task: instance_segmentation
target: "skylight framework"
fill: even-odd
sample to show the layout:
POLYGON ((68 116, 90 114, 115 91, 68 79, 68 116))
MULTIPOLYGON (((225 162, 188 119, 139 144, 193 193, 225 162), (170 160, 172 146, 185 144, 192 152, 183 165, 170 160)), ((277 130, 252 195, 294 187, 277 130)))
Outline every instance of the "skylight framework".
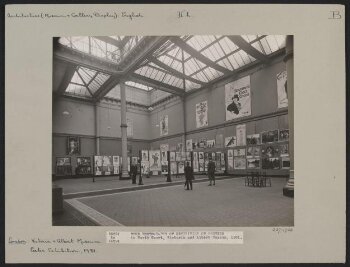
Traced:
MULTIPOLYGON (((246 35, 236 36, 214 35, 185 35, 183 36, 168 36, 149 53, 144 52, 143 48, 148 41, 150 37, 136 36, 64 37, 60 38, 59 42, 67 47, 113 63, 120 67, 119 71, 123 74, 123 79, 128 86, 142 90, 150 91, 155 90, 175 91, 181 94, 181 90, 185 93, 189 91, 199 89, 213 83, 222 78, 229 77, 244 67, 260 62, 266 63, 273 54, 285 48, 285 35, 246 35), (127 72, 122 69, 124 65, 120 63, 127 57, 126 63, 131 61, 134 56, 142 59, 138 61, 137 67, 127 72)), ((100 94, 101 89, 113 76, 86 67, 78 66, 67 88, 65 93, 90 98, 100 94)), ((108 87, 103 90, 108 94, 108 87)))

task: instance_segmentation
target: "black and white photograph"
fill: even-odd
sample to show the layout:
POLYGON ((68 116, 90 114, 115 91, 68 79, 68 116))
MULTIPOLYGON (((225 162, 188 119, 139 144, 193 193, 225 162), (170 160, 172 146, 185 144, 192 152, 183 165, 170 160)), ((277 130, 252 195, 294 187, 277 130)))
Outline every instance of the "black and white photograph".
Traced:
POLYGON ((9 4, 7 0, 4 6, 4 27, 3 104, 5 134, 4 138, 5 226, 5 261, 9 264, 158 264, 219 264, 326 263, 343 263, 346 259, 346 119, 346 90, 347 42, 346 11, 350 5, 343 0, 338 3, 319 4, 309 3, 289 5, 281 1, 271 4, 252 3, 150 4, 81 3, 27 4, 9 4))
MULTIPOLYGON (((293 226, 294 220, 293 203, 293 188, 286 178, 290 175, 286 160, 282 161, 279 152, 280 145, 288 146, 290 140, 287 132, 288 110, 280 110, 277 102, 279 89, 276 78, 279 73, 288 72, 287 65, 283 60, 286 54, 287 45, 292 46, 292 35, 194 35, 172 36, 65 36, 53 38, 53 155, 54 160, 62 155, 62 138, 67 138, 69 147, 66 155, 72 157, 71 171, 53 173, 53 185, 63 188, 63 198, 70 209, 53 215, 53 225, 89 225, 89 218, 96 218, 93 224, 104 225, 97 214, 103 214, 111 224, 127 226, 207 226, 211 227, 232 226, 293 226), (260 174, 266 169, 275 171, 271 175, 272 186, 256 192, 268 205, 264 206, 248 205, 252 199, 248 197, 250 188, 244 180, 251 169, 260 174), (188 172, 193 173, 193 192, 188 193, 178 185, 184 185, 188 172), (206 209, 206 214, 188 213, 183 210, 184 200, 189 208, 206 209), (257 129, 267 129, 276 121, 280 122, 276 130, 260 133, 257 129), (210 187, 209 172, 214 171, 216 187, 210 187), (94 160, 89 173, 87 159, 82 168, 81 160, 89 157, 94 160), (152 214, 147 205, 135 212, 138 205, 152 201, 152 214), (91 213, 87 214, 76 203, 88 206, 91 213), (286 213, 270 213, 271 208, 289 211, 286 213), (75 218, 68 210, 76 210, 82 217, 75 218), (256 68, 256 73, 247 72, 245 68, 256 68), (120 203, 129 203, 127 211, 120 203), (176 211, 176 218, 168 215, 176 211), (106 193, 114 193, 107 198, 106 193), (284 140, 282 144, 275 143, 284 140)), ((292 167, 293 155, 288 155, 292 167)))

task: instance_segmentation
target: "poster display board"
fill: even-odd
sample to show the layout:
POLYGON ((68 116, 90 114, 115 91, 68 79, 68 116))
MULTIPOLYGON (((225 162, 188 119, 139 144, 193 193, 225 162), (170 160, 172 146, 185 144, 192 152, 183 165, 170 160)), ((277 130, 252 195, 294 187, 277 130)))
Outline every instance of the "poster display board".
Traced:
POLYGON ((170 161, 176 161, 176 152, 171 151, 170 154, 170 161))
POLYGON ((246 144, 246 125, 244 124, 240 125, 237 125, 236 128, 237 146, 245 146, 246 144))
POLYGON ((181 161, 177 163, 178 169, 178 174, 183 174, 184 172, 185 162, 183 161, 181 161))
POLYGON ((198 172, 199 170, 199 165, 198 156, 198 152, 193 152, 193 172, 198 172))
POLYGON ((149 167, 150 165, 149 166, 149 161, 141 161, 141 173, 144 175, 149 175, 150 171, 149 167))
POLYGON ((71 158, 69 157, 57 157, 56 160, 56 171, 55 175, 57 176, 72 175, 71 158))
POLYGON ((148 150, 142 150, 141 153, 141 158, 142 156, 141 161, 149 161, 149 154, 148 150))
POLYGON ((258 146, 249 146, 251 147, 247 147, 247 152, 246 157, 249 158, 253 158, 260 157, 260 147, 258 146))
POLYGON ((76 174, 80 175, 84 175, 91 174, 91 158, 89 157, 77 157, 77 163, 76 174))
POLYGON ((203 127, 208 126, 208 102, 206 101, 202 101, 204 102, 197 103, 196 106, 196 128, 200 128, 203 127))
POLYGON ((112 156, 102 156, 102 170, 104 175, 109 175, 113 174, 113 169, 112 156))
POLYGON ((203 172, 205 170, 204 163, 205 163, 204 158, 204 152, 200 152, 202 151, 198 152, 198 156, 199 168, 199 172, 203 172))
POLYGON ((281 108, 288 107, 287 80, 287 71, 283 71, 279 73, 278 73, 276 77, 277 79, 277 90, 278 104, 278 108, 281 108))
POLYGON ((154 172, 161 171, 160 154, 160 150, 150 150, 149 153, 150 171, 154 172))
POLYGON ((250 76, 247 76, 240 79, 225 85, 225 94, 226 116, 226 121, 227 121, 247 116, 251 115, 251 103, 250 80, 250 76))
POLYGON ((103 156, 94 156, 94 175, 96 176, 98 176, 102 175, 102 168, 103 156))
POLYGON ((172 176, 173 174, 177 174, 177 163, 178 162, 174 161, 170 163, 170 168, 172 176))
POLYGON ((113 174, 114 174, 118 175, 119 173, 120 165, 120 161, 119 156, 113 156, 112 161, 113 159, 113 174))
POLYGON ((233 151, 234 150, 231 149, 227 150, 227 161, 228 161, 227 163, 228 171, 233 171, 234 168, 233 151))
POLYGON ((161 158, 162 166, 165 161, 166 163, 167 166, 167 160, 168 162, 167 155, 167 151, 169 151, 169 144, 161 144, 160 146, 161 158))

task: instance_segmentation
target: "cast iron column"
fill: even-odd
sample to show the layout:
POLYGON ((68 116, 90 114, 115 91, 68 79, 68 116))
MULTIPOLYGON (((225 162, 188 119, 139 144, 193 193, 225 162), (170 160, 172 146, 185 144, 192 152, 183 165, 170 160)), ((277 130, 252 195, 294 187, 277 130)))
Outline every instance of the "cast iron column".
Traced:
POLYGON ((288 107, 288 114, 289 136, 289 148, 290 168, 289 179, 286 185, 283 189, 283 195, 294 196, 294 67, 293 44, 293 36, 289 35, 286 39, 286 54, 284 58, 284 61, 286 65, 287 77, 287 85, 288 107))
POLYGON ((128 168, 127 147, 127 130, 126 109, 126 100, 125 85, 124 81, 120 81, 120 87, 121 107, 121 129, 122 149, 122 172, 120 177, 121 181, 123 179, 129 179, 130 177, 128 172, 128 168))
POLYGON ((95 109, 95 149, 96 155, 100 155, 100 111, 97 103, 96 102, 94 107, 95 109))

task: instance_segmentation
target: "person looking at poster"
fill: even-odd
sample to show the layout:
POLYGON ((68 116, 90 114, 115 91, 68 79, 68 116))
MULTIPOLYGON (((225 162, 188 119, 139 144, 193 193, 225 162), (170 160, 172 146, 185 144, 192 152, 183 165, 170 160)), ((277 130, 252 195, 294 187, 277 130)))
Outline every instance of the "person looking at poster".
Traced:
POLYGON ((215 169, 216 167, 214 162, 211 158, 208 164, 208 174, 209 180, 210 182, 208 186, 212 186, 212 184, 215 185, 215 169))
POLYGON ((185 169, 184 169, 186 181, 187 189, 185 190, 189 190, 189 187, 192 191, 193 190, 192 181, 194 177, 193 172, 193 168, 191 167, 189 162, 187 162, 185 169))

